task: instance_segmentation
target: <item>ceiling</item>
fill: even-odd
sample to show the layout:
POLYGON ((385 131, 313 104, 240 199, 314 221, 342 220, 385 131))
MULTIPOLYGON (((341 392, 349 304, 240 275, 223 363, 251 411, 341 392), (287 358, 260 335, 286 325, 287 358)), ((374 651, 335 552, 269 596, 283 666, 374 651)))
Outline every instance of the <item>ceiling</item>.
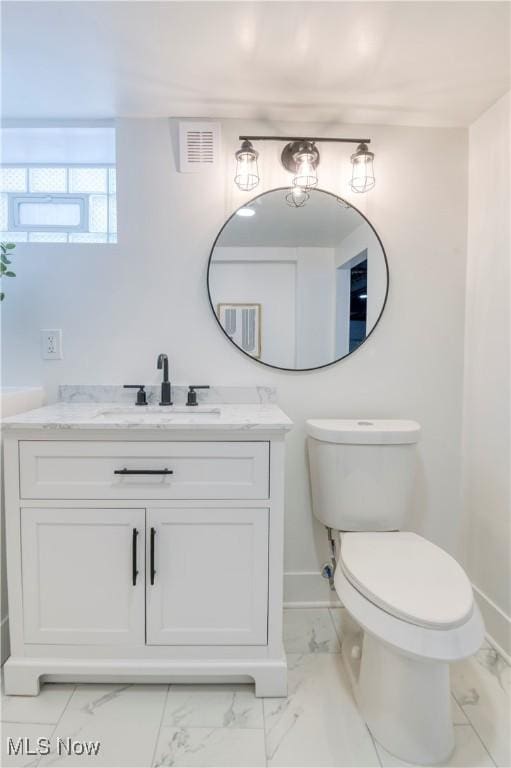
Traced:
POLYGON ((170 116, 236 117, 280 121, 303 121, 444 126, 467 125, 510 88, 510 4, 506 2, 281 2, 274 0, 263 2, 154 2, 150 0, 106 2, 30 2, 11 0, 2 3, 2 90, 4 116, 16 118, 88 118, 170 116))
MULTIPOLYGON (((264 194, 256 198, 248 207, 256 212, 252 217, 233 216, 223 230, 216 244, 223 247, 231 246, 252 247, 337 247, 344 238, 360 226, 370 228, 355 208, 345 208, 334 195, 318 190, 312 190, 308 202, 302 207, 291 207, 286 203, 285 196, 290 190, 279 189, 264 194)), ((221 254, 216 260, 222 260, 221 254)))

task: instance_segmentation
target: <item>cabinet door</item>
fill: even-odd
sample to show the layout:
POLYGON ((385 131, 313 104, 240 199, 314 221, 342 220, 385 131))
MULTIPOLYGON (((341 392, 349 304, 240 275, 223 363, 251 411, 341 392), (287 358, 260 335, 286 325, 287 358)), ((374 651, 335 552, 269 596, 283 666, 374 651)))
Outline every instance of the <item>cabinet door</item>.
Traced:
POLYGON ((268 555, 268 509, 173 508, 148 510, 146 559, 147 565, 147 644, 226 645, 263 645, 267 642, 268 555))
POLYGON ((43 644, 143 644, 145 639, 144 624, 145 596, 145 509, 45 509, 23 508, 21 512, 24 630, 25 642, 43 644))

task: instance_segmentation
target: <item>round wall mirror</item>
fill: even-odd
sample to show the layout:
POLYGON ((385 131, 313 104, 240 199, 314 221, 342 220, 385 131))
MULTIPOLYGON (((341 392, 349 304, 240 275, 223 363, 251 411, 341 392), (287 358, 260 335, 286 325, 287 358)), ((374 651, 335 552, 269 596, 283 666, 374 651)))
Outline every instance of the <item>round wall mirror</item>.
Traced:
POLYGON ((208 265, 208 286, 210 302, 217 321, 228 339, 247 355, 266 365, 287 370, 309 370, 329 365, 349 355, 368 338, 382 314, 388 291, 388 266, 382 243, 369 221, 355 208, 333 194, 320 190, 311 190, 306 201, 301 197, 293 198, 288 189, 276 189, 260 195, 236 211, 225 223, 214 242, 208 265))

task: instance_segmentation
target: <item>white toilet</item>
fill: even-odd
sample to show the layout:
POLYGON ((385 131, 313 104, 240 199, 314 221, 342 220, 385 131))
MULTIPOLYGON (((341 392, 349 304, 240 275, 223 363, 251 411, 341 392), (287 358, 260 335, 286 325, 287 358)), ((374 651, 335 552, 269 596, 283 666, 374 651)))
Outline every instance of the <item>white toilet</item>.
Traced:
POLYGON ((414 421, 313 419, 306 422, 314 514, 329 530, 331 541, 335 544, 333 559, 338 561, 333 580, 340 600, 351 617, 343 637, 342 652, 360 709, 375 738, 393 755, 411 763, 432 764, 446 760, 454 748, 449 677, 449 663, 471 655, 479 649, 484 637, 484 626, 467 576, 459 564, 442 549, 414 533, 404 531, 414 480, 419 425, 414 421))

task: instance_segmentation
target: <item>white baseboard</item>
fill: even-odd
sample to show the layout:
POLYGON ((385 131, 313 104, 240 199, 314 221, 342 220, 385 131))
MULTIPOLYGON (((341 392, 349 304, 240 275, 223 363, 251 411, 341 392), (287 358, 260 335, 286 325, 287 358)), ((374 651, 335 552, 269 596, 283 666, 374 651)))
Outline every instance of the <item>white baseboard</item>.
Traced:
POLYGON ((9 619, 7 615, 0 621, 0 665, 3 665, 7 658, 9 657, 10 653, 9 626, 9 619))
POLYGON ((324 607, 338 607, 340 604, 336 592, 330 589, 328 581, 321 576, 319 572, 286 572, 284 575, 284 607, 289 608, 324 607))
POLYGON ((491 645, 509 661, 511 656, 511 618, 483 592, 475 585, 473 585, 476 599, 485 623, 488 639, 491 645))
POLYGON ((504 613, 490 598, 475 585, 473 583, 473 587, 477 602, 484 620, 488 639, 491 645, 505 658, 508 663, 511 663, 511 618, 504 613))
POLYGON ((486 639, 492 647, 505 661, 511 667, 511 656, 505 652, 503 648, 499 645, 491 635, 486 634, 486 639))

